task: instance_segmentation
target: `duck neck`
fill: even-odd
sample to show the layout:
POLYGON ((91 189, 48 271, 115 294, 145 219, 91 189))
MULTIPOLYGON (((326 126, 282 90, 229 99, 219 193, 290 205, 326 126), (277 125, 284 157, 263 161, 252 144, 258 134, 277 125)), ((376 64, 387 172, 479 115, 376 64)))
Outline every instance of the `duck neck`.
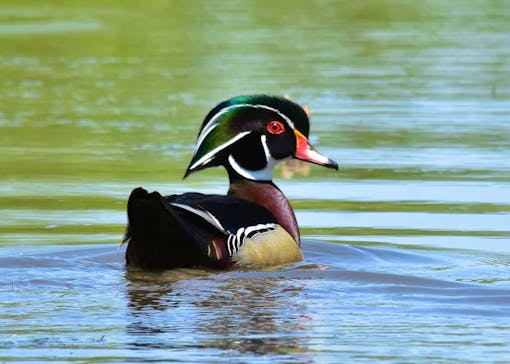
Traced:
POLYGON ((264 207, 272 213, 279 222, 282 227, 289 232, 289 233, 300 246, 300 236, 296 218, 293 210, 284 194, 279 189, 272 181, 254 181, 241 178, 230 178, 230 187, 227 195, 234 196, 245 199, 258 204, 264 207))

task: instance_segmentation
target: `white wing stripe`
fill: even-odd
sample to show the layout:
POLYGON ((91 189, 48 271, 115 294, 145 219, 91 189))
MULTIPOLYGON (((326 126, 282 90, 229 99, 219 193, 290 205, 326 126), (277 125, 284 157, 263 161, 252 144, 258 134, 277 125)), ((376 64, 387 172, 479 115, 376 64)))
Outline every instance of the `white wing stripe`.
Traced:
POLYGON ((208 222, 223 231, 226 231, 217 218, 213 216, 210 212, 202 210, 196 209, 187 205, 175 203, 169 203, 172 205, 182 209, 186 210, 195 214, 201 217, 208 222))
POLYGON ((243 227, 237 230, 235 234, 230 234, 227 240, 227 247, 231 258, 235 257, 244 243, 246 238, 251 238, 259 234, 274 230, 276 229, 277 225, 273 223, 266 224, 261 224, 250 226, 245 228, 243 227))

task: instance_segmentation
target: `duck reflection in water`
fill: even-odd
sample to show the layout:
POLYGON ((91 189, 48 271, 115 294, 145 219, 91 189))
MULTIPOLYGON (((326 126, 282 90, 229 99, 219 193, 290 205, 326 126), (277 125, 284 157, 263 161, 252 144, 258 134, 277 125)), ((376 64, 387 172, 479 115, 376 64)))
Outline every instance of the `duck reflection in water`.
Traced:
MULTIPOLYGON (((131 340, 131 347, 135 349, 176 349, 188 350, 192 348, 202 350, 227 349, 242 353, 265 354, 278 354, 293 353, 305 351, 306 347, 299 333, 305 330, 309 321, 302 288, 298 284, 283 278, 283 271, 234 272, 220 273, 202 270, 173 270, 158 273, 152 272, 130 271, 127 275, 129 282, 127 289, 129 316, 131 321, 127 326, 127 333, 131 340)), ((302 361, 306 362, 307 358, 303 356, 302 361)))

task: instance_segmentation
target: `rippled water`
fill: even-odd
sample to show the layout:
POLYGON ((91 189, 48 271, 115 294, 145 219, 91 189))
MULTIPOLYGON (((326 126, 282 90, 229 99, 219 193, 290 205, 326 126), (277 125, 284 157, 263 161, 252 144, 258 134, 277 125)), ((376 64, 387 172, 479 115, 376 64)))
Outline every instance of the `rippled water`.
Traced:
POLYGON ((126 361, 239 362, 506 362, 510 356, 510 66, 510 5, 507 1, 437 2, 364 1, 354 2, 311 1, 297 5, 293 2, 244 1, 234 3, 153 1, 41 3, 3 1, 0 10, 0 361, 51 362, 57 361, 102 362, 126 361), (287 94, 312 108, 312 143, 341 164, 341 173, 315 167, 278 170, 276 182, 294 205, 304 239, 304 263, 262 271, 218 271, 182 270, 163 272, 126 271, 120 242, 125 223, 125 203, 131 189, 140 185, 166 193, 198 191, 223 194, 228 186, 222 170, 205 171, 181 181, 200 122, 208 110, 222 99, 248 92, 287 94))

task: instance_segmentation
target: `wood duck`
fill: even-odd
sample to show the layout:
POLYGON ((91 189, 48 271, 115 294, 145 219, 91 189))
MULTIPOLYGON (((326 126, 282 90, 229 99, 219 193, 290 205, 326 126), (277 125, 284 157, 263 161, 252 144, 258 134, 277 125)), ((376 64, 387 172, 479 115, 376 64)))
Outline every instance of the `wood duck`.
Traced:
POLYGON ((184 178, 196 171, 215 166, 224 166, 228 173, 230 185, 227 195, 208 195, 192 192, 177 195, 163 196, 156 192, 149 193, 141 187, 132 190, 127 206, 128 224, 124 241, 128 243, 126 254, 126 265, 147 269, 163 269, 200 266, 224 269, 232 267, 255 267, 273 266, 301 261, 303 257, 300 247, 300 236, 295 215, 287 199, 272 181, 274 166, 285 159, 294 158, 339 170, 337 163, 319 153, 308 143, 309 125, 308 115, 301 106, 285 98, 263 95, 236 96, 222 102, 212 109, 206 116, 199 131, 192 159, 185 173, 184 178))

